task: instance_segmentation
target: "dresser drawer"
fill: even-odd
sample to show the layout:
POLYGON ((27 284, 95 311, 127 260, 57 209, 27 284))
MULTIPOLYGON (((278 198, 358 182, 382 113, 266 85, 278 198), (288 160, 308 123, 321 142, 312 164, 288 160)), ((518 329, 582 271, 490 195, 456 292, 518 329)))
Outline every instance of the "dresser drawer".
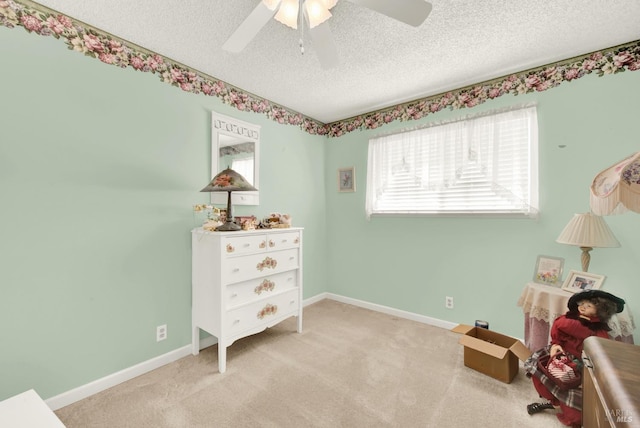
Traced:
POLYGON ((288 250, 250 255, 239 257, 229 257, 223 263, 221 272, 223 284, 229 284, 241 282, 251 279, 299 268, 299 257, 297 248, 288 250))
POLYGON ((266 251, 267 245, 267 238, 266 234, 262 234, 258 235, 238 236, 225 238, 222 243, 224 247, 224 253, 228 256, 233 256, 266 251))
POLYGON ((226 308, 230 309, 238 306, 244 304, 297 287, 297 270, 293 270, 287 272, 229 285, 226 288, 226 308))
POLYGON ((268 325, 271 321, 283 316, 296 314, 299 307, 299 294, 297 289, 293 289, 288 291, 229 311, 226 318, 228 334, 232 336, 263 325, 268 325))
POLYGON ((270 251, 276 250, 280 250, 292 248, 298 248, 300 245, 300 236, 299 232, 295 231, 296 232, 287 232, 267 235, 268 249, 270 251))

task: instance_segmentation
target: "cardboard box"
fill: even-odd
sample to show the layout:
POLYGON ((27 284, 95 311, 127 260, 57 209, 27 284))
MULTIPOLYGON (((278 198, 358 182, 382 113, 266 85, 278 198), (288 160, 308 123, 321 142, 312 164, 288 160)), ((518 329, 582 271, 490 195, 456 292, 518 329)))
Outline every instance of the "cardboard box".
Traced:
POLYGON ((460 324, 451 331, 462 334, 459 341, 464 347, 464 365, 506 383, 510 383, 519 371, 519 360, 525 361, 532 353, 524 344, 517 339, 482 328, 460 324))

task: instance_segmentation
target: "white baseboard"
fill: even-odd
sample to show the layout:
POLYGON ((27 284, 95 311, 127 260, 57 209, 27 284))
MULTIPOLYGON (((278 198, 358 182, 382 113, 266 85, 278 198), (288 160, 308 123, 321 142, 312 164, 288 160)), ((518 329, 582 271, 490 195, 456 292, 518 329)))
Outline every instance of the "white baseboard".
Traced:
POLYGON ((360 307, 410 320, 446 329, 452 329, 459 324, 455 323, 417 314, 414 313, 364 301, 330 293, 325 293, 325 298, 360 307))
POLYGON ((213 336, 210 336, 203 339, 200 339, 199 349, 201 350, 214 345, 217 344, 217 338, 213 336))
POLYGON ((324 292, 310 298, 304 300, 303 302, 303 306, 305 307, 318 302, 325 299, 329 298, 329 293, 324 292))
MULTIPOLYGON (((141 375, 192 354, 190 344, 107 376, 45 400, 46 404, 54 411, 141 375)), ((307 306, 325 299, 329 299, 407 319, 443 328, 451 329, 458 324, 421 315, 359 300, 330 293, 321 293, 304 301, 302 306, 307 306)), ((218 343, 217 339, 212 336, 200 340, 200 350, 218 343)))
POLYGON ((46 404, 53 410, 56 410, 124 382, 175 361, 191 354, 191 345, 188 345, 143 362, 71 390, 45 400, 46 404))

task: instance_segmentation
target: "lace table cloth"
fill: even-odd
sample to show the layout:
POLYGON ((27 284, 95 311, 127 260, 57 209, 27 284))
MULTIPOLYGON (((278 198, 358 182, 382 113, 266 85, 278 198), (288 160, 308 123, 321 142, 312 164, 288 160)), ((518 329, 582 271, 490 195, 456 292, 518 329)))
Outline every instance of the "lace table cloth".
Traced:
MULTIPOLYGON (((526 345, 530 350, 534 351, 547 345, 550 340, 550 326, 553 321, 568 310, 567 303, 572 294, 557 287, 530 282, 525 286, 517 303, 523 310, 525 318, 524 331, 526 345)), ((608 323, 611 330, 609 334, 612 339, 627 343, 634 343, 633 334, 635 327, 633 317, 626 303, 623 312, 612 317, 608 323)))

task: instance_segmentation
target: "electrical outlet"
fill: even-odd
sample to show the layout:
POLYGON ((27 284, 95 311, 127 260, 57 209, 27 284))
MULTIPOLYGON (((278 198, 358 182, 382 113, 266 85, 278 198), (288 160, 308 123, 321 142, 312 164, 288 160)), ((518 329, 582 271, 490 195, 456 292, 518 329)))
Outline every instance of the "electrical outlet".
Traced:
POLYGON ((453 297, 448 296, 446 297, 445 298, 445 307, 448 309, 453 309, 454 307, 454 302, 453 297))
POLYGON ((157 343, 158 342, 164 340, 167 338, 167 325, 162 325, 157 327, 156 336, 157 343))

